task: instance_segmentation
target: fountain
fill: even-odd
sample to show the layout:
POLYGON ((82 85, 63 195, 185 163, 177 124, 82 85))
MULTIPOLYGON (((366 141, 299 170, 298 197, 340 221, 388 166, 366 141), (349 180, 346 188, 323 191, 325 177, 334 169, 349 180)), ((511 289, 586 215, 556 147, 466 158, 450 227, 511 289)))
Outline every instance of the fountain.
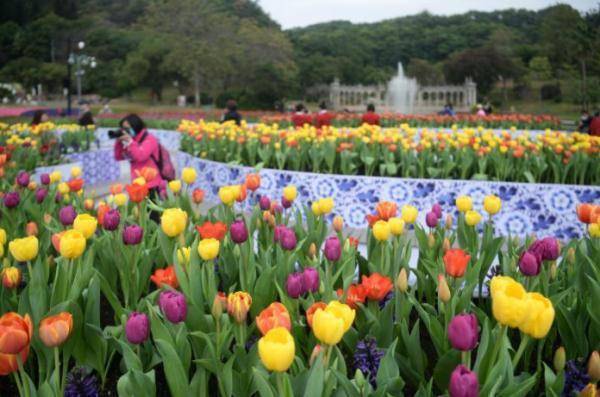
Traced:
POLYGON ((390 109, 396 112, 404 114, 411 114, 414 110, 414 104, 418 89, 418 84, 416 79, 407 77, 404 73, 402 62, 398 62, 398 74, 388 83, 386 101, 390 109))

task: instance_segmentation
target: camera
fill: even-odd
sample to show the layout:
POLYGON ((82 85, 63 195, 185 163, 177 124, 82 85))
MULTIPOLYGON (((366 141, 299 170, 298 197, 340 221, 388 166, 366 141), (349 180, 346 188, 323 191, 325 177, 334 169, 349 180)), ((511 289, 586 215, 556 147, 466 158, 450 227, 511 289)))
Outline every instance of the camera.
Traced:
POLYGON ((108 137, 111 139, 116 139, 124 135, 126 133, 121 129, 117 130, 109 130, 108 133, 108 137))

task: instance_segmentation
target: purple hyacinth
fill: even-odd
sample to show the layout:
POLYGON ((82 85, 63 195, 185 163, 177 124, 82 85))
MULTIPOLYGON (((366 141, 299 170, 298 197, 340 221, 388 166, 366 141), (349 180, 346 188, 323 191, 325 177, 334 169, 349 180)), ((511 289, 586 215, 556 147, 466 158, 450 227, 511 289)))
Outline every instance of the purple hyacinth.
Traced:
POLYGON ((18 192, 8 192, 4 197, 4 205, 8 208, 14 208, 18 206, 20 202, 20 196, 18 192))
POLYGON ((570 360, 566 362, 564 387, 561 396, 565 397, 569 397, 579 392, 585 388, 590 381, 590 378, 587 372, 585 363, 581 360, 570 360))
POLYGON ((353 358, 353 368, 360 370, 369 381, 373 387, 376 387, 376 376, 379 368, 380 362, 385 353, 384 353, 383 349, 379 349, 374 338, 365 338, 367 339, 361 340, 357 343, 353 358))
POLYGON ((384 298, 379 301, 378 304, 379 307, 382 311, 386 305, 394 296, 394 292, 392 291, 388 292, 384 297, 384 298))
POLYGON ((65 397, 98 397, 99 393, 96 376, 88 369, 84 367, 74 367, 68 374, 66 378, 66 384, 64 394, 65 397))

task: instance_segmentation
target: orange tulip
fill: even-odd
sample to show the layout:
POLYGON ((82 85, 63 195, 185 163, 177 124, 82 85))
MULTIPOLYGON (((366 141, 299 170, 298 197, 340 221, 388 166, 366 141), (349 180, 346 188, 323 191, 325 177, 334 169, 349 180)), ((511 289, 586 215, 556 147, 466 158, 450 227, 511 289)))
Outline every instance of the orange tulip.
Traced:
POLYGON ((580 221, 587 224, 591 223, 591 222, 590 218, 592 213, 596 206, 592 204, 586 203, 582 203, 577 205, 576 209, 577 215, 580 221))
POLYGON ((144 167, 140 170, 136 170, 137 175, 147 181, 151 181, 155 179, 158 175, 158 171, 156 168, 150 167, 144 167))
MULTIPOLYGON (((364 303, 366 299, 367 295, 367 289, 361 284, 354 284, 350 285, 346 294, 346 298, 345 303, 353 309, 357 309, 357 303, 364 303)), ((338 297, 343 297, 343 290, 338 288, 337 293, 338 297)))
POLYGON ((205 195, 205 194, 204 190, 200 189, 194 189, 192 193, 192 199, 195 204, 199 204, 203 202, 205 195))
POLYGON ((39 336, 46 347, 56 347, 62 345, 69 337, 73 328, 73 319, 71 314, 67 312, 62 312, 56 315, 47 317, 41 320, 39 327, 39 336))
POLYGON ((234 318, 236 322, 240 324, 245 323, 247 315, 252 303, 252 297, 248 293, 241 291, 237 291, 228 295, 227 302, 227 310, 230 315, 234 318))
POLYGON ((139 203, 145 199, 148 194, 149 190, 148 186, 145 184, 143 185, 135 184, 136 183, 129 185, 126 186, 126 189, 129 195, 131 201, 135 203, 139 203))
POLYGON ((213 238, 218 240, 222 240, 225 236, 227 232, 227 225, 222 222, 217 222, 213 223, 209 221, 205 221, 201 226, 195 226, 202 239, 206 239, 213 238))
POLYGON ((468 263, 470 260, 470 255, 466 254, 466 252, 461 249, 448 249, 443 257, 446 273, 450 276, 457 278, 462 277, 466 270, 468 263))
POLYGON ((51 236, 51 241, 53 246, 57 252, 60 252, 60 241, 62 237, 62 236, 65 232, 64 231, 62 232, 56 233, 51 236))
POLYGON ((77 192, 81 190, 84 184, 84 180, 81 178, 74 178, 67 182, 67 184, 71 192, 77 192))
POLYGON ((309 327, 312 327, 312 323, 313 317, 315 313, 318 309, 324 310, 327 306, 327 304, 323 302, 314 302, 309 308, 306 312, 307 324, 308 322, 309 327))
POLYGON ((236 197, 236 201, 241 203, 242 202, 246 199, 247 195, 247 189, 245 184, 241 184, 243 185, 240 185, 239 194, 237 198, 236 197))
POLYGON ((284 305, 279 302, 273 302, 268 307, 261 311, 256 320, 256 324, 263 336, 270 330, 277 327, 283 327, 290 331, 291 331, 291 321, 289 312, 284 305))
POLYGON ((7 267, 3 269, 0 273, 2 279, 2 283, 5 289, 10 289, 15 288, 19 286, 21 282, 22 275, 20 269, 16 267, 12 266, 11 267, 7 267))
POLYGON ((32 221, 27 223, 25 228, 25 232, 27 236, 37 236, 38 234, 38 227, 36 223, 32 221))
POLYGON ((30 318, 27 314, 23 317, 14 312, 9 312, 0 317, 0 353, 4 355, 13 355, 21 353, 24 349, 28 349, 31 339, 33 331, 33 326, 30 318))
POLYGON ((376 211, 379 219, 387 221, 391 218, 396 216, 397 212, 397 204, 393 202, 387 201, 380 201, 376 207, 376 211))
POLYGON ((97 215, 98 223, 99 225, 103 225, 104 217, 107 212, 111 209, 108 205, 104 204, 100 204, 97 209, 97 215))
POLYGON ((366 294, 369 299, 379 301, 383 299, 391 290, 393 287, 393 283, 391 279, 378 273, 374 273, 368 277, 364 275, 362 277, 362 284, 366 291, 366 294))
POLYGON ((123 185, 118 183, 116 184, 111 185, 109 190, 111 195, 114 195, 122 193, 123 189, 123 185))
POLYGON ((248 189, 254 192, 255 191, 260 187, 261 181, 260 175, 256 173, 254 173, 246 175, 245 184, 248 189))
POLYGON ((10 312, 0 317, 0 343, 8 350, 13 351, 21 345, 21 349, 14 354, 8 354, 3 352, 5 351, 0 352, 0 376, 8 375, 18 370, 18 366, 17 353, 20 357, 21 363, 25 363, 27 359, 29 351, 31 338, 33 333, 33 326, 30 317, 26 315, 22 317, 16 313, 10 312))
POLYGON ((175 267, 171 265, 164 269, 157 269, 151 277, 150 276, 151 281, 155 283, 158 288, 160 288, 166 285, 170 286, 171 288, 175 289, 179 286, 175 270, 175 267))

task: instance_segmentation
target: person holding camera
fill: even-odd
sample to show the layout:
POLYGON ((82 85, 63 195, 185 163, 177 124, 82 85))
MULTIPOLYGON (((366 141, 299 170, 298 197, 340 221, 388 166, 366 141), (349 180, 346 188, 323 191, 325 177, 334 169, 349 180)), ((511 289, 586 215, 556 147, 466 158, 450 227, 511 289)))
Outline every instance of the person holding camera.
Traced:
POLYGON ((130 163, 132 180, 142 175, 148 179, 148 175, 155 174, 152 180, 146 180, 147 185, 150 189, 150 197, 157 198, 161 190, 165 189, 166 181, 162 178, 158 162, 160 155, 160 147, 157 138, 148 132, 142 119, 137 114, 129 114, 119 121, 120 130, 109 131, 109 138, 116 139, 114 147, 114 155, 116 160, 128 160, 130 163), (147 172, 146 168, 154 169, 157 173, 147 172))

